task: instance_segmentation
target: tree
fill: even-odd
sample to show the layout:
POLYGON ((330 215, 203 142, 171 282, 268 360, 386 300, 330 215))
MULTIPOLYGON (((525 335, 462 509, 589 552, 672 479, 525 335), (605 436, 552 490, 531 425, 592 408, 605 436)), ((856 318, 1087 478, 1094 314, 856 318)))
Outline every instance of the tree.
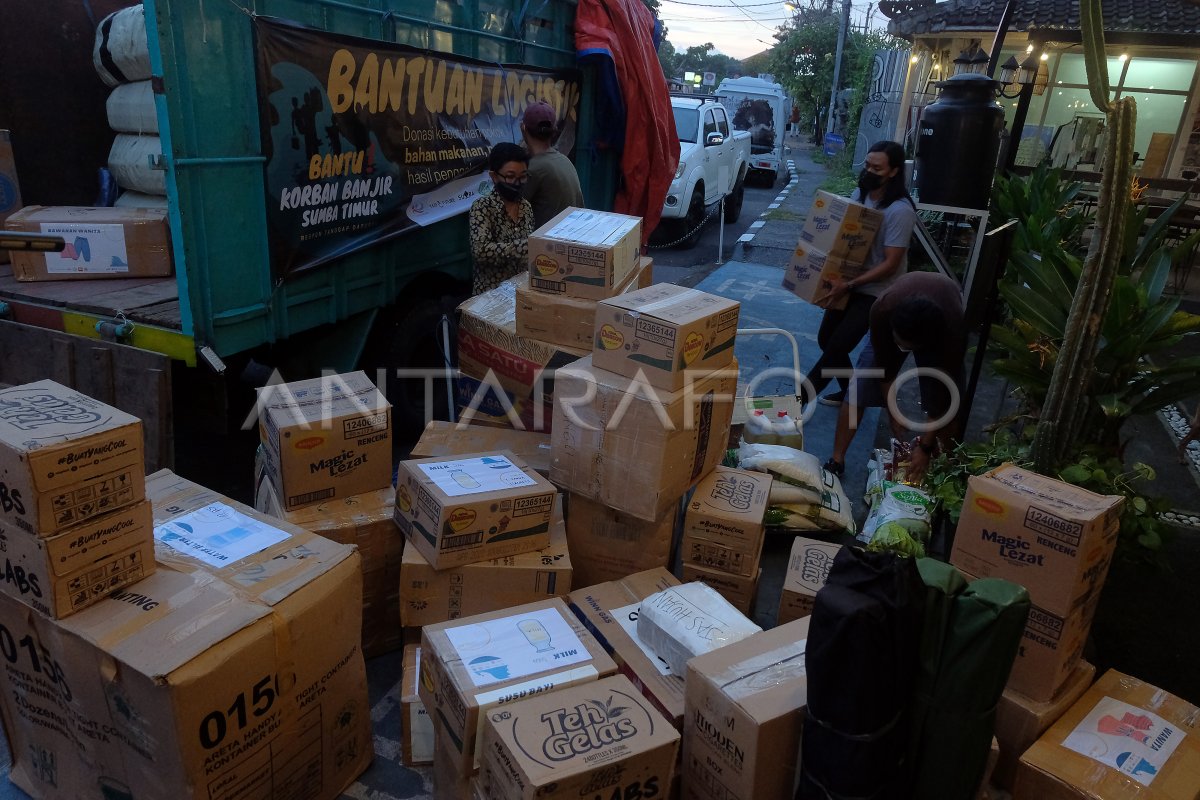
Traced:
POLYGON ((773 71, 772 58, 773 60, 773 50, 765 50, 742 60, 742 68, 745 74, 751 76, 756 76, 761 73, 769 73, 773 71))
POLYGON ((664 39, 658 49, 657 55, 665 77, 669 80, 678 77, 678 70, 677 65, 680 57, 671 43, 664 39))
POLYGON ((800 11, 775 34, 777 44, 771 51, 771 70, 792 98, 802 120, 814 120, 829 101, 838 33, 839 21, 836 15, 830 11, 815 8, 800 11))
POLYGON ((676 57, 673 65, 677 76, 689 71, 698 73, 711 72, 715 73, 717 83, 725 77, 742 73, 742 64, 739 60, 715 51, 715 46, 711 42, 687 48, 683 53, 676 53, 676 57))

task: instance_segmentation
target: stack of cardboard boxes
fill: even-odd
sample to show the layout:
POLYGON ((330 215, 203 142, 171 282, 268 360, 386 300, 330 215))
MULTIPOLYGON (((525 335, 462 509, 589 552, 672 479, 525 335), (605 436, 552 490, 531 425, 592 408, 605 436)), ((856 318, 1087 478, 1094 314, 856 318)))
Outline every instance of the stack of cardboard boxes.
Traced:
POLYGON ((599 302, 596 314, 592 354, 557 372, 552 442, 551 480, 568 491, 568 537, 581 584, 618 580, 630 573, 667 565, 681 498, 718 465, 724 456, 737 384, 737 367, 733 354, 739 303, 699 291, 661 284, 599 302))
POLYGON ((764 541, 764 516, 767 509, 772 479, 770 475, 719 466, 697 485, 688 503, 681 542, 682 577, 686 581, 701 581, 715 589, 744 614, 751 615, 761 572, 759 565, 764 541))
POLYGON ((845 308, 847 295, 832 303, 828 297, 829 279, 834 277, 847 281, 862 274, 876 236, 883 224, 883 214, 860 203, 823 191, 818 191, 785 274, 783 287, 809 302, 822 307, 845 308))
POLYGON ((280 522, 165 471, 145 477, 141 423, 137 419, 48 380, 0 391, 0 528, 7 560, 0 602, 0 639, 11 642, 0 677, 0 713, 13 757, 10 779, 30 795, 45 798, 217 795, 248 792, 266 783, 285 796, 336 796, 371 762, 371 721, 358 633, 361 597, 359 558, 353 550, 280 522))
POLYGON ((1095 669, 1081 657, 1117 541, 1123 497, 1099 495, 1009 464, 970 480, 950 559, 968 578, 1001 577, 1027 587, 1032 605, 1022 643, 997 712, 997 736, 1001 749, 994 780, 1010 789, 1018 758, 1089 686, 1095 669))
POLYGON ((460 307, 458 342, 459 363, 458 402, 464 419, 510 426, 517 419, 526 430, 547 431, 551 425, 552 381, 543 380, 542 372, 560 367, 590 352, 596 302, 652 283, 652 260, 640 257, 641 218, 569 207, 532 234, 529 241, 529 271, 493 290, 467 300, 460 307))
POLYGON ((396 623, 399 611, 399 581, 403 541, 393 521, 394 495, 392 487, 392 425, 390 404, 362 371, 266 387, 259 392, 259 427, 261 444, 257 469, 255 506, 259 511, 339 543, 358 546, 363 572, 362 623, 362 649, 367 658, 397 649, 403 644, 396 623))

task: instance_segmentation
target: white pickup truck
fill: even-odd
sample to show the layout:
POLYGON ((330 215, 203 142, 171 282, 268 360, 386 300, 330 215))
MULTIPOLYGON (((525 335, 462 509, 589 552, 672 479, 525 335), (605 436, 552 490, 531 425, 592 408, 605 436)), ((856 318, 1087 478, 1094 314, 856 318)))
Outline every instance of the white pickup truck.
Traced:
POLYGON ((725 197, 724 222, 731 225, 740 216, 744 191, 744 183, 751 152, 751 134, 745 131, 732 131, 726 110, 713 96, 673 95, 671 100, 675 123, 680 143, 680 158, 678 167, 664 203, 662 218, 668 226, 670 239, 681 239, 682 247, 693 247, 699 240, 707 209, 725 197))

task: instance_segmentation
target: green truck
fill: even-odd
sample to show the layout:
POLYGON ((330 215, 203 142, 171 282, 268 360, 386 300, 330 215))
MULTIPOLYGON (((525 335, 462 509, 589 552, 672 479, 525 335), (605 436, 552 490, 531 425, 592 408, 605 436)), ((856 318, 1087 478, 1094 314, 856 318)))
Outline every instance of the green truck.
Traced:
MULTIPOLYGON (((88 281, 18 282, 0 264, 0 381, 12 384, 52 376, 146 419, 148 467, 172 466, 172 416, 190 414, 229 427, 247 412, 251 387, 276 370, 286 379, 309 377, 324 369, 400 369, 443 365, 437 323, 469 283, 470 261, 465 213, 416 229, 282 278, 272 270, 268 229, 267 159, 256 78, 256 14, 287 20, 307 29, 402 45, 488 64, 574 70, 573 0, 243 0, 146 0, 144 6, 162 158, 156 167, 165 170, 174 277, 88 281)), ((54 155, 38 151, 41 137, 28 135, 49 113, 68 114, 78 104, 46 99, 48 77, 31 86, 27 71, 0 67, 0 128, 11 128, 19 168, 30 166, 31 183, 63 163, 63 150, 81 148, 104 153, 112 135, 102 121, 90 131, 78 127, 54 155)), ((52 69, 59 84, 102 88, 91 69, 91 41, 85 37, 88 19, 48 26, 43 2, 10 0, 0 22, 28 27, 27 54, 80 50, 52 69)), ((610 209, 617 181, 617 158, 593 146, 596 122, 591 111, 597 77, 586 68, 579 73, 580 96, 574 150, 588 206, 610 209)), ((414 421, 425 413, 426 388, 410 380, 389 386, 399 422, 414 421)), ((91 205, 56 194, 44 186, 24 202, 45 205, 91 205)), ((128 3, 95 0, 79 5, 98 16, 128 3)))

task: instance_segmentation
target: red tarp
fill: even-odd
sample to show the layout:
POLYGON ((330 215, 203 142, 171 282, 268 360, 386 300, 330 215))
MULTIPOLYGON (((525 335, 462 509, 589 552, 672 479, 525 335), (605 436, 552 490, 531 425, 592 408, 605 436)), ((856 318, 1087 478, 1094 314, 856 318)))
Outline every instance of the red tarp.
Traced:
POLYGON ((623 181, 615 199, 614 211, 644 218, 643 243, 659 222, 664 201, 678 163, 680 147, 673 119, 668 88, 653 43, 655 18, 641 0, 579 0, 576 13, 576 48, 580 56, 603 54, 612 60, 625 110, 625 133, 621 164, 623 181))

